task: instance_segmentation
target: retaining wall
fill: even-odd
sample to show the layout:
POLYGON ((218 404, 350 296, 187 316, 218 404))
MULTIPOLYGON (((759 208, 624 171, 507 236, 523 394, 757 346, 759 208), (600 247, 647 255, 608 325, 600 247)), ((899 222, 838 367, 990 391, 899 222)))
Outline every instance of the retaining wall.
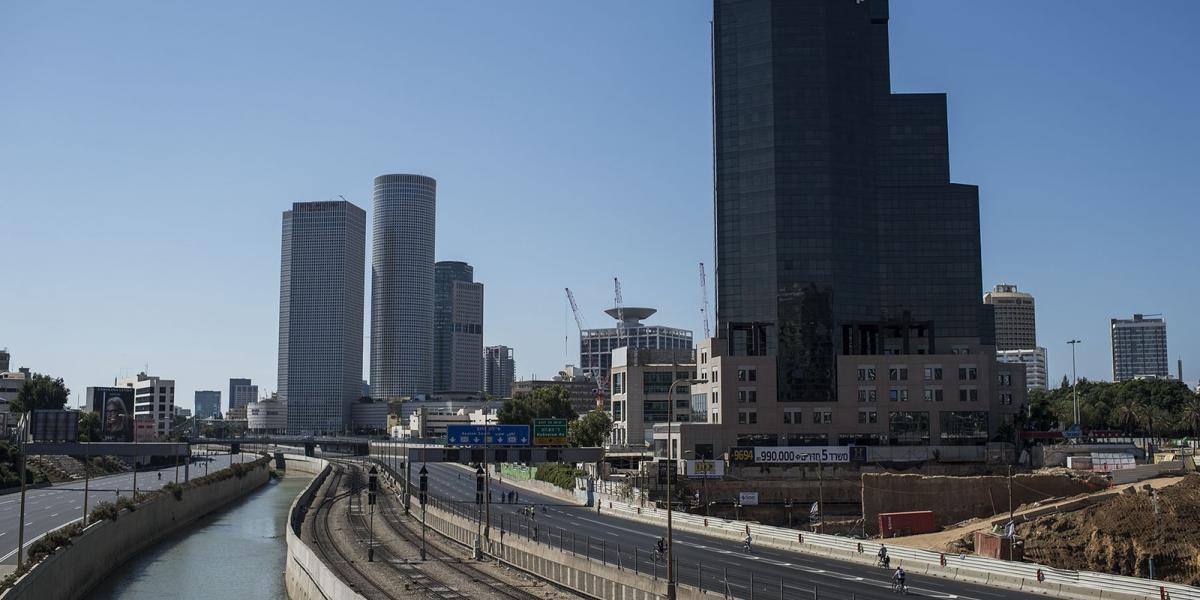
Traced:
POLYGON ((270 469, 264 463, 241 478, 234 477, 184 490, 181 501, 166 493, 142 505, 132 512, 122 511, 116 521, 100 521, 92 524, 66 548, 61 548, 37 564, 12 587, 0 596, 0 600, 23 598, 35 598, 39 600, 71 600, 82 597, 86 592, 111 575, 113 571, 145 549, 192 524, 195 520, 218 510, 267 483, 270 469))
POLYGON ((324 482, 330 470, 326 460, 295 455, 285 455, 285 466, 288 471, 315 474, 313 481, 293 502, 289 511, 289 525, 286 529, 287 552, 284 577, 288 597, 292 600, 365 600, 363 596, 337 577, 336 573, 325 564, 318 553, 308 546, 300 537, 301 527, 311 501, 324 482))
MULTIPOLYGON (((862 495, 863 511, 868 531, 875 532, 878 513, 929 510, 934 512, 936 524, 940 526, 950 525, 970 518, 987 517, 1006 511, 1009 506, 1009 483, 1007 476, 952 477, 863 473, 862 478, 862 495)), ((1063 475, 1022 475, 1014 475, 1011 489, 1013 508, 1028 503, 1098 491, 1108 486, 1106 482, 1078 479, 1063 475)))

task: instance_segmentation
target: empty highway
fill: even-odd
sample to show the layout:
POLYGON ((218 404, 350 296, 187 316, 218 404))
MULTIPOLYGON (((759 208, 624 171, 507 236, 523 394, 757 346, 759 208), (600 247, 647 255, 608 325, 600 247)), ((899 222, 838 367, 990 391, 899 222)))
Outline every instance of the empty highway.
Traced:
MULTIPOLYGON (((25 514, 25 543, 26 547, 43 534, 81 519, 83 515, 84 481, 80 480, 27 490, 25 514)), ((20 492, 0 496, 0 564, 15 565, 20 511, 20 492)), ((88 511, 103 501, 112 501, 121 496, 131 495, 133 484, 133 472, 91 478, 88 487, 88 511)), ((175 480, 174 465, 156 470, 138 470, 137 483, 139 491, 157 490, 167 483, 175 480)), ((231 454, 202 455, 196 454, 189 474, 193 479, 229 466, 231 454)), ((179 481, 184 481, 184 469, 181 463, 179 470, 179 481)), ((254 460, 253 456, 243 455, 243 460, 254 460)))

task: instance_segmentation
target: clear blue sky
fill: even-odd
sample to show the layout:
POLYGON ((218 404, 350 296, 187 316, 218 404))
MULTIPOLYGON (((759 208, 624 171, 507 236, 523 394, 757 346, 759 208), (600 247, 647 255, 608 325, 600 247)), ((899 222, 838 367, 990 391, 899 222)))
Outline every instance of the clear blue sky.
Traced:
MULTIPOLYGON (((439 179, 437 258, 469 261, 486 287, 485 342, 515 346, 519 376, 549 376, 577 354, 561 288, 571 286, 592 326, 604 323, 614 273, 622 278, 626 304, 659 307, 653 322, 701 330, 696 262, 712 263, 708 1, 540 2, 252 2, 6 3, 0 6, 0 215, 5 273, 0 299, 0 340, 19 365, 62 376, 76 393, 142 367, 177 380, 178 403, 189 407, 194 389, 226 389, 229 376, 251 376, 265 393, 276 386, 280 213, 293 203, 343 195, 369 211, 373 175, 417 171, 439 179)), ((1040 343, 1048 347, 1055 380, 1070 368, 1066 339, 1080 337, 1080 375, 1109 379, 1108 318, 1136 313, 1166 313, 1172 358, 1183 357, 1187 380, 1200 379, 1200 273, 1197 246, 1200 134, 1200 44, 1194 36, 1200 5, 1190 0, 1132 3, 1115 0, 1052 2, 894 0, 891 12, 893 89, 949 93, 953 179, 981 186, 985 286, 1009 281, 1037 295, 1040 343)))

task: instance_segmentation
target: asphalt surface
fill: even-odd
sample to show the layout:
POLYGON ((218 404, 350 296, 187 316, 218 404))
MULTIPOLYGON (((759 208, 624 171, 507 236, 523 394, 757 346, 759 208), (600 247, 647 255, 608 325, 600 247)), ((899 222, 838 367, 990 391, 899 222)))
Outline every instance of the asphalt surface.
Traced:
MULTIPOLYGON (((694 586, 700 577, 706 590, 720 591, 727 585, 731 595, 748 599, 753 576, 753 597, 760 600, 779 599, 782 593, 784 600, 800 599, 813 600, 815 589, 820 600, 865 600, 894 598, 890 570, 788 551, 757 547, 747 554, 740 543, 697 534, 676 531, 673 536, 678 582, 694 586)), ((603 554, 609 563, 616 562, 618 552, 625 567, 636 564, 642 572, 650 570, 664 577, 665 562, 653 560, 653 549, 659 537, 666 537, 665 527, 636 522, 587 507, 567 505, 560 500, 512 487, 492 479, 491 527, 526 534, 536 522, 539 539, 561 547, 575 546, 579 554, 590 543, 593 558, 603 554), (520 494, 516 504, 497 503, 508 490, 520 494), (540 508, 532 520, 523 513, 531 503, 540 508)), ((1039 595, 909 574, 908 578, 909 596, 946 599, 980 600, 1045 598, 1039 595)), ((475 479, 472 473, 455 465, 428 463, 430 495, 459 503, 464 510, 475 511, 475 479)), ((415 487, 419 465, 413 466, 412 478, 415 487)))
MULTIPOLYGON (((84 481, 79 480, 26 491, 25 524, 24 538, 26 547, 45 533, 82 519, 83 515, 84 481)), ((20 492, 0 496, 0 564, 15 565, 20 511, 20 492)), ((117 497, 131 495, 133 484, 133 472, 93 478, 88 482, 88 512, 102 501, 114 501, 117 497)), ((167 483, 175 481, 175 466, 156 470, 138 470, 137 485, 139 491, 157 490, 167 483)), ((189 474, 193 479, 229 466, 231 454, 204 455, 196 454, 189 474)), ((179 465, 179 481, 184 481, 184 467, 179 465)))

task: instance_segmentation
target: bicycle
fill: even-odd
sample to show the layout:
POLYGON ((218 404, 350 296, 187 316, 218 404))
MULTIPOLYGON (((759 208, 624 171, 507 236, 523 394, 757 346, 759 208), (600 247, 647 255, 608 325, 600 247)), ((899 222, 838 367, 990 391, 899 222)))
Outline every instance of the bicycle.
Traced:
POLYGON ((893 579, 891 586, 891 591, 894 593, 899 593, 903 595, 907 595, 907 587, 905 582, 903 581, 893 579))
POLYGON ((890 558, 886 556, 878 557, 874 566, 886 569, 890 569, 890 558))
POLYGON ((655 562, 662 562, 665 558, 665 551, 658 547, 654 547, 654 558, 655 562))

